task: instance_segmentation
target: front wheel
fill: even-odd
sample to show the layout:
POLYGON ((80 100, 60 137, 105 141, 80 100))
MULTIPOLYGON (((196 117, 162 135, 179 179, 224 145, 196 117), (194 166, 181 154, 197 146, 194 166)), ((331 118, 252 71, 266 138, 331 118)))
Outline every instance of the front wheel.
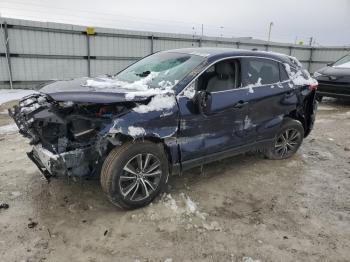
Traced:
POLYGON ((104 192, 112 203, 122 208, 127 209, 142 207, 150 203, 163 189, 167 180, 168 174, 168 162, 161 144, 156 144, 147 141, 143 142, 126 143, 120 147, 113 149, 107 157, 103 165, 101 172, 101 185, 104 192))
POLYGON ((285 159, 290 157, 296 153, 302 143, 304 136, 304 129, 300 121, 294 120, 295 119, 286 118, 283 123, 280 130, 275 137, 273 144, 268 148, 265 152, 266 157, 270 159, 285 159))

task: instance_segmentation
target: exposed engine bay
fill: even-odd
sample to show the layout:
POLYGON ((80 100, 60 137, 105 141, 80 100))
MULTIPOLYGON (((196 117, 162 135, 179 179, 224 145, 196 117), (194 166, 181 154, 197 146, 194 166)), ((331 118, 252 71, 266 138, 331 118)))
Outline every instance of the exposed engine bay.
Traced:
POLYGON ((28 153, 29 158, 36 164, 45 176, 58 176, 62 175, 75 176, 82 176, 95 173, 103 161, 106 148, 106 132, 104 129, 109 126, 114 118, 126 112, 136 104, 132 102, 110 104, 76 103, 70 101, 66 102, 60 102, 53 100, 50 96, 40 93, 28 96, 22 99, 17 106, 9 110, 9 114, 15 121, 21 134, 30 139, 30 144, 33 145, 33 150, 28 153))

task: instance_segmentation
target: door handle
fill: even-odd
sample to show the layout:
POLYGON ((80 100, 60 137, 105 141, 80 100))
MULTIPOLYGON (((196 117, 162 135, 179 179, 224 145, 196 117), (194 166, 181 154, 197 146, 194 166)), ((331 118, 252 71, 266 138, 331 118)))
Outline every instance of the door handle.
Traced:
POLYGON ((238 109, 243 107, 248 104, 248 102, 240 100, 241 101, 239 101, 235 104, 233 105, 233 109, 234 108, 238 109))

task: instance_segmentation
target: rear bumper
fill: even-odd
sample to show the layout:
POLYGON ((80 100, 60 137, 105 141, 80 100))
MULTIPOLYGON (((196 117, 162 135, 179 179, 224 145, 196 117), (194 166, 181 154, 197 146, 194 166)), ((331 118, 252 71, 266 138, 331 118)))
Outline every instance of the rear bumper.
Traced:
POLYGON ((84 149, 78 149, 71 151, 66 152, 59 154, 54 154, 41 146, 41 144, 36 144, 33 148, 31 152, 27 153, 28 157, 32 160, 46 178, 53 176, 82 176, 86 175, 90 173, 89 164, 87 156, 87 152, 92 150, 88 148, 84 149))

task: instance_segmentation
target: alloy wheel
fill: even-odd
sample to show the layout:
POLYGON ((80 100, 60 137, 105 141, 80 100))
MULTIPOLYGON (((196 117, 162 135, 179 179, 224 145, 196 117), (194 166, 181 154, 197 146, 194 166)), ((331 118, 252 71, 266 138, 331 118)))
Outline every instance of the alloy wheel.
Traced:
POLYGON ((161 163, 159 159, 154 155, 149 153, 145 153, 141 154, 138 154, 129 160, 124 167, 119 179, 119 183, 120 191, 124 198, 130 201, 138 201, 143 200, 149 197, 158 187, 162 174, 161 163))
POLYGON ((277 139, 275 145, 275 154, 282 158, 288 155, 292 152, 293 152, 298 148, 300 141, 300 137, 301 135, 299 131, 295 129, 286 129, 277 139))

